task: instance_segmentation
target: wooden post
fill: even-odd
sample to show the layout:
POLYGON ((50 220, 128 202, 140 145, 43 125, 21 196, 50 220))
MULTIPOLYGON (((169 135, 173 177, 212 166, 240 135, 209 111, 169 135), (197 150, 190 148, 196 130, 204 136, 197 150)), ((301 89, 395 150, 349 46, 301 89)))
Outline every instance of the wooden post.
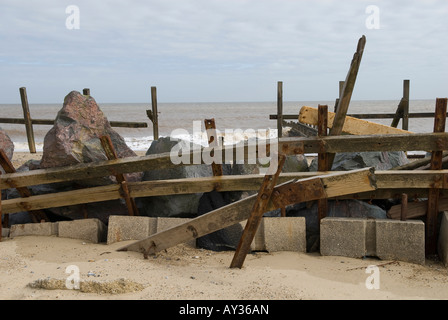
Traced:
MULTIPOLYGON (((428 206, 426 218, 426 242, 425 240, 426 248, 426 254, 431 255, 436 254, 437 250, 438 225, 437 221, 439 210, 439 195, 440 191, 438 185, 443 182, 441 178, 438 180, 434 181, 434 188, 430 188, 428 191, 428 206)), ((436 107, 434 123, 434 132, 445 132, 447 105, 447 98, 436 98, 436 107)), ((442 170, 442 161, 443 151, 432 151, 430 170, 442 170)))
POLYGON ((409 126, 409 96, 410 84, 410 80, 404 80, 403 83, 403 114, 402 129, 404 130, 408 130, 409 126))
POLYGON ((83 95, 90 96, 90 89, 88 88, 84 88, 83 91, 83 95))
POLYGON ((338 97, 335 102, 334 110, 335 114, 337 112, 337 108, 339 103, 339 97, 341 96, 345 81, 339 81, 339 93, 338 97))
POLYGON ((265 175, 265 177, 260 188, 258 195, 246 224, 244 230, 230 266, 230 268, 241 268, 244 262, 246 256, 250 249, 250 246, 254 238, 264 213, 266 212, 266 208, 271 198, 272 193, 276 185, 278 177, 285 162, 286 156, 282 155, 279 155, 278 166, 276 173, 273 175, 265 175))
POLYGON ((147 114, 153 124, 153 130, 154 140, 158 140, 159 136, 158 123, 158 119, 157 100, 157 90, 155 86, 151 87, 151 92, 152 110, 147 110, 147 114))
POLYGON ((405 193, 403 193, 401 199, 401 221, 405 221, 407 220, 408 204, 408 195, 405 193))
POLYGON ((34 135, 31 117, 30 114, 28 101, 27 97, 26 88, 22 87, 19 89, 20 93, 23 112, 28 142, 30 153, 36 153, 36 149, 35 144, 34 135))
MULTIPOLYGON (((327 115, 328 115, 328 105, 318 105, 318 136, 327 136, 328 119, 327 115)), ((320 226, 320 220, 327 216, 328 206, 328 200, 325 198, 318 200, 318 226, 320 226)), ((328 171, 332 169, 328 167, 328 154, 325 152, 318 152, 318 171, 328 171)))
MULTIPOLYGON (((3 223, 2 219, 3 215, 2 211, 1 196, 1 188, 0 190, 0 243, 2 240, 2 231, 3 223)), ((0 173, 1 175, 1 171, 0 173)), ((6 218, 6 215, 5 216, 6 218)))
MULTIPOLYGON (((121 190, 121 194, 125 201, 130 216, 138 215, 138 209, 134 199, 130 197, 130 195, 125 176, 120 173, 115 175, 116 179, 120 186, 121 190)), ((100 139, 103 148, 109 160, 114 160, 118 159, 118 157, 115 150, 111 140, 109 136, 102 136, 100 139)))
MULTIPOLYGON (((208 142, 210 147, 215 147, 219 146, 218 143, 218 136, 217 138, 215 119, 213 118, 211 119, 205 119, 204 121, 207 132, 208 138, 208 142)), ((223 171, 222 164, 220 164, 213 162, 212 165, 213 176, 221 176, 223 175, 223 171)))
POLYGON ((278 138, 282 137, 283 117, 283 83, 282 81, 278 81, 277 86, 277 122, 278 138))
MULTIPOLYGON (((0 166, 4 169, 5 173, 15 173, 16 171, 3 149, 0 149, 0 166)), ((27 210, 33 222, 36 223, 43 221, 41 220, 48 221, 48 217, 47 217, 45 212, 41 210, 27 210)), ((26 187, 16 187, 16 189, 19 193, 22 198, 26 198, 32 196, 32 192, 26 187)))
MULTIPOLYGON (((333 126, 330 130, 329 135, 335 136, 336 135, 340 135, 342 131, 352 94, 355 84, 364 49, 366 43, 366 39, 364 35, 359 39, 356 52, 354 54, 348 73, 344 82, 343 88, 340 96, 334 121, 333 126)), ((331 169, 332 164, 334 160, 335 154, 328 154, 328 165, 331 169)))

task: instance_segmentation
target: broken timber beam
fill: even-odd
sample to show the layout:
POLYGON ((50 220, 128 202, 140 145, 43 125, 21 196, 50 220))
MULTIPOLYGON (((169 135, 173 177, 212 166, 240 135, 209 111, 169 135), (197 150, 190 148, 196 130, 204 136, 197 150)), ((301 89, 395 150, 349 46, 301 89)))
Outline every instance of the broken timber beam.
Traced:
MULTIPOLYGON (((227 191, 250 191, 259 190, 263 176, 258 174, 236 176, 226 175, 219 177, 209 177, 133 182, 128 183, 129 192, 131 197, 136 198, 141 197, 210 192, 214 190, 222 192, 227 191)), ((424 170, 396 171, 387 170, 375 172, 377 190, 362 192, 356 191, 356 185, 353 186, 354 192, 338 196, 331 196, 337 199, 384 199, 401 197, 401 193, 407 193, 411 199, 427 196, 428 188, 434 187, 434 179, 441 179, 442 183, 437 185, 441 192, 448 191, 448 170, 424 170)), ((26 198, 7 199, 3 201, 3 214, 7 214, 34 209, 41 209, 119 199, 122 198, 119 184, 109 185, 48 194, 36 195, 26 198)), ((320 172, 296 172, 294 173, 282 173, 279 177, 279 184, 296 179, 309 179, 324 174, 320 172)), ((337 171, 331 171, 335 174, 344 173, 337 171)))
MULTIPOLYGON (((364 35, 359 39, 356 51, 353 56, 348 73, 342 87, 339 98, 335 107, 336 108, 335 112, 336 112, 332 127, 329 132, 329 136, 337 136, 341 134, 343 129, 349 105, 355 84, 364 49, 366 42, 366 38, 364 35)), ((331 169, 334 161, 335 153, 330 153, 328 156, 328 165, 331 169)))
MULTIPOLYGON (((145 239, 130 244, 118 249, 120 251, 132 251, 141 252, 145 257, 184 242, 189 241, 248 219, 251 211, 256 201, 257 195, 253 195, 225 206, 193 219, 185 223, 155 234, 145 239)), ((295 181, 287 182, 274 188, 271 200, 266 210, 273 210, 288 205, 296 203, 352 193, 372 190, 376 189, 375 177, 373 168, 368 168, 364 169, 356 170, 336 174, 332 173, 326 175, 295 181)))
POLYGON ((242 268, 245 258, 250 250, 250 247, 268 205, 275 187, 286 158, 284 155, 279 155, 278 160, 278 166, 274 175, 265 175, 250 215, 247 221, 240 240, 231 263, 230 268, 242 268))
MULTIPOLYGON (((406 134, 357 136, 353 135, 340 136, 285 138, 279 139, 277 147, 280 152, 286 155, 324 152, 328 153, 374 151, 393 151, 420 150, 427 151, 448 150, 448 133, 414 133, 411 140, 410 135, 406 134)), ((121 158, 116 160, 103 161, 91 163, 84 163, 65 167, 40 169, 3 175, 0 181, 0 189, 4 189, 74 180, 79 180, 112 175, 119 173, 128 173, 144 171, 155 168, 170 168, 178 166, 171 161, 171 153, 166 153, 136 157, 121 158)), ((214 149, 214 153, 219 152, 225 153, 230 150, 231 155, 229 160, 226 156, 226 161, 235 161, 239 146, 223 146, 214 149)), ((187 162, 183 165, 198 164, 193 161, 197 158, 201 159, 202 153, 210 149, 204 148, 200 150, 186 153, 187 162)), ((247 145, 243 148, 244 162, 257 156, 258 149, 254 154, 250 153, 247 145)), ((268 150, 270 145, 266 144, 268 150)))
MULTIPOLYGON (((135 215, 139 215, 137 206, 134 199, 130 196, 128 187, 127 182, 125 177, 123 173, 118 173, 114 175, 120 187, 121 194, 125 201, 128 211, 129 215, 133 216, 135 215)), ((118 156, 111 140, 108 135, 100 137, 101 143, 106 155, 109 160, 114 160, 118 159, 118 156)))
MULTIPOLYGON (((426 217, 425 249, 426 255, 437 254, 438 226, 439 198, 440 190, 436 186, 442 182, 440 178, 438 180, 434 180, 434 187, 428 190, 428 207, 426 217)), ((445 132, 447 105, 447 98, 436 98, 436 106, 434 122, 434 132, 445 132)), ((438 170, 442 169, 442 161, 443 155, 442 151, 432 151, 430 170, 438 170)))
MULTIPOLYGON (((385 134, 412 134, 412 132, 368 121, 348 116, 346 116, 344 124, 342 131, 344 133, 356 135, 385 134)), ((313 125, 318 125, 318 109, 311 107, 303 106, 300 111, 298 120, 302 123, 313 125)), ((333 128, 334 121, 336 114, 332 112, 328 112, 328 128, 333 128)))
MULTIPOLYGON (((209 147, 214 147, 212 148, 218 147, 218 139, 216 129, 215 119, 213 118, 211 119, 206 119, 204 120, 205 126, 207 132, 208 138, 209 147)), ((212 167, 212 171, 214 176, 221 176, 223 175, 223 171, 222 164, 217 163, 213 162, 211 165, 212 167)), ((212 159, 214 156, 214 154, 211 154, 212 159)))
MULTIPOLYGON (((31 218, 34 223, 38 223, 42 221, 49 221, 47 216, 45 212, 41 210, 33 210, 26 206, 24 206, 24 210, 28 212, 31 218)), ((16 171, 13 165, 10 161, 3 149, 0 149, 0 165, 6 173, 15 173, 16 171)), ((26 187, 17 187, 16 189, 22 198, 27 198, 32 196, 32 192, 26 187)))

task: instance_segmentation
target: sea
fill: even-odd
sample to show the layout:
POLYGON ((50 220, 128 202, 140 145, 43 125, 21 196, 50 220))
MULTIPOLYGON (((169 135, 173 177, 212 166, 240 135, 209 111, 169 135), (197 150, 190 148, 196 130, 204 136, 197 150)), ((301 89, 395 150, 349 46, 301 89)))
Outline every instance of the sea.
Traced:
MULTIPOLYGON (((215 119, 218 136, 225 136, 224 143, 237 143, 242 140, 254 137, 265 138, 277 138, 277 120, 270 120, 270 114, 277 114, 277 102, 271 102, 240 102, 158 103, 159 137, 167 136, 179 138, 206 146, 208 141, 204 125, 204 119, 215 119)), ((152 123, 147 116, 146 110, 151 110, 151 103, 99 103, 100 108, 109 121, 147 122, 149 127, 143 128, 129 128, 113 127, 124 138, 129 147, 135 151, 147 151, 154 139, 152 123)), ((352 100, 349 106, 348 113, 395 113, 400 100, 352 100)), ((24 124, 8 124, 0 123, 0 127, 6 131, 15 145, 15 152, 29 151, 24 124)), ((63 104, 29 104, 31 118, 38 119, 55 119, 63 104)), ((329 111, 333 111, 335 101, 284 101, 283 106, 283 114, 298 114, 302 106, 316 107, 320 104, 328 105, 329 111)), ((409 131, 417 133, 433 132, 434 118, 409 118, 409 131)), ((435 112, 435 100, 410 100, 409 112, 435 112)), ((23 118, 23 112, 20 104, 0 104, 1 118, 23 118)), ((45 136, 52 127, 48 125, 33 125, 36 147, 37 151, 42 151, 45 136)), ((373 122, 389 125, 393 119, 368 119, 373 122)), ((398 127, 401 128, 401 120, 398 127)))

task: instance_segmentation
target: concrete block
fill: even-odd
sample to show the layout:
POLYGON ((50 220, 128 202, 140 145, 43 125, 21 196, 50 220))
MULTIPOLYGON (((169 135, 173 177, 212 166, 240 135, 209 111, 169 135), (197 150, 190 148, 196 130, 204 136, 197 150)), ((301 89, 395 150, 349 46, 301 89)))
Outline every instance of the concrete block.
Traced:
MULTIPOLYGON (((156 228, 157 233, 168 229, 176 226, 180 224, 182 224, 191 220, 190 218, 174 218, 162 217, 158 217, 157 220, 157 230, 156 228)), ((187 242, 185 243, 188 245, 192 247, 196 247, 196 239, 194 239, 187 242)))
POLYGON ((359 218, 348 218, 326 217, 321 220, 320 229, 320 254, 326 256, 342 256, 358 258, 365 256, 367 252, 366 245, 366 239, 367 219, 359 218))
POLYGON ((306 252, 306 226, 304 217, 264 217, 260 226, 261 232, 264 239, 264 247, 267 252, 285 251, 306 252))
POLYGON ((9 235, 11 238, 19 236, 52 236, 58 234, 58 226, 59 222, 45 222, 43 223, 38 223, 16 224, 11 226, 9 235))
POLYGON ((386 260, 397 260, 420 264, 425 264, 425 226, 422 221, 412 220, 403 221, 388 219, 378 219, 376 222, 376 256, 381 259, 386 260))
POLYGON ((116 242, 130 240, 141 240, 146 238, 153 234, 157 232, 157 218, 153 217, 141 216, 116 216, 114 215, 109 217, 108 225, 107 244, 111 244, 116 242))
POLYGON ((89 219, 84 219, 69 221, 60 221, 58 229, 58 236, 61 237, 77 239, 85 240, 94 243, 105 242, 107 238, 107 228, 104 223, 94 217, 89 219))
POLYGON ((2 237, 9 237, 10 232, 10 228, 2 228, 1 238, 2 237))
POLYGON ((438 245, 438 251, 439 257, 446 267, 448 267, 448 212, 444 211, 446 212, 443 212, 442 217, 439 234, 438 245))

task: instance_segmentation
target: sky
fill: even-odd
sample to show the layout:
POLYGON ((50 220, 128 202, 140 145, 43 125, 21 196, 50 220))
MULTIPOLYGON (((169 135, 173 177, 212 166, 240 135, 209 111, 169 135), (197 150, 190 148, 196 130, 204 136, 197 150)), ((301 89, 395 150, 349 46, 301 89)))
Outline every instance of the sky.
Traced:
POLYGON ((0 103, 20 103, 19 87, 27 87, 29 103, 61 103, 69 91, 90 88, 92 96, 102 103, 150 103, 150 87, 156 86, 158 102, 212 102, 275 101, 277 97, 277 82, 282 80, 284 101, 333 101, 338 95, 339 81, 345 80, 359 38, 365 34, 366 43, 352 100, 398 100, 402 97, 403 79, 410 79, 410 99, 433 99, 448 96, 448 0, 397 0, 391 1, 331 0, 132 0, 125 1, 45 0, 34 1, 13 0, 0 0, 0 103))

